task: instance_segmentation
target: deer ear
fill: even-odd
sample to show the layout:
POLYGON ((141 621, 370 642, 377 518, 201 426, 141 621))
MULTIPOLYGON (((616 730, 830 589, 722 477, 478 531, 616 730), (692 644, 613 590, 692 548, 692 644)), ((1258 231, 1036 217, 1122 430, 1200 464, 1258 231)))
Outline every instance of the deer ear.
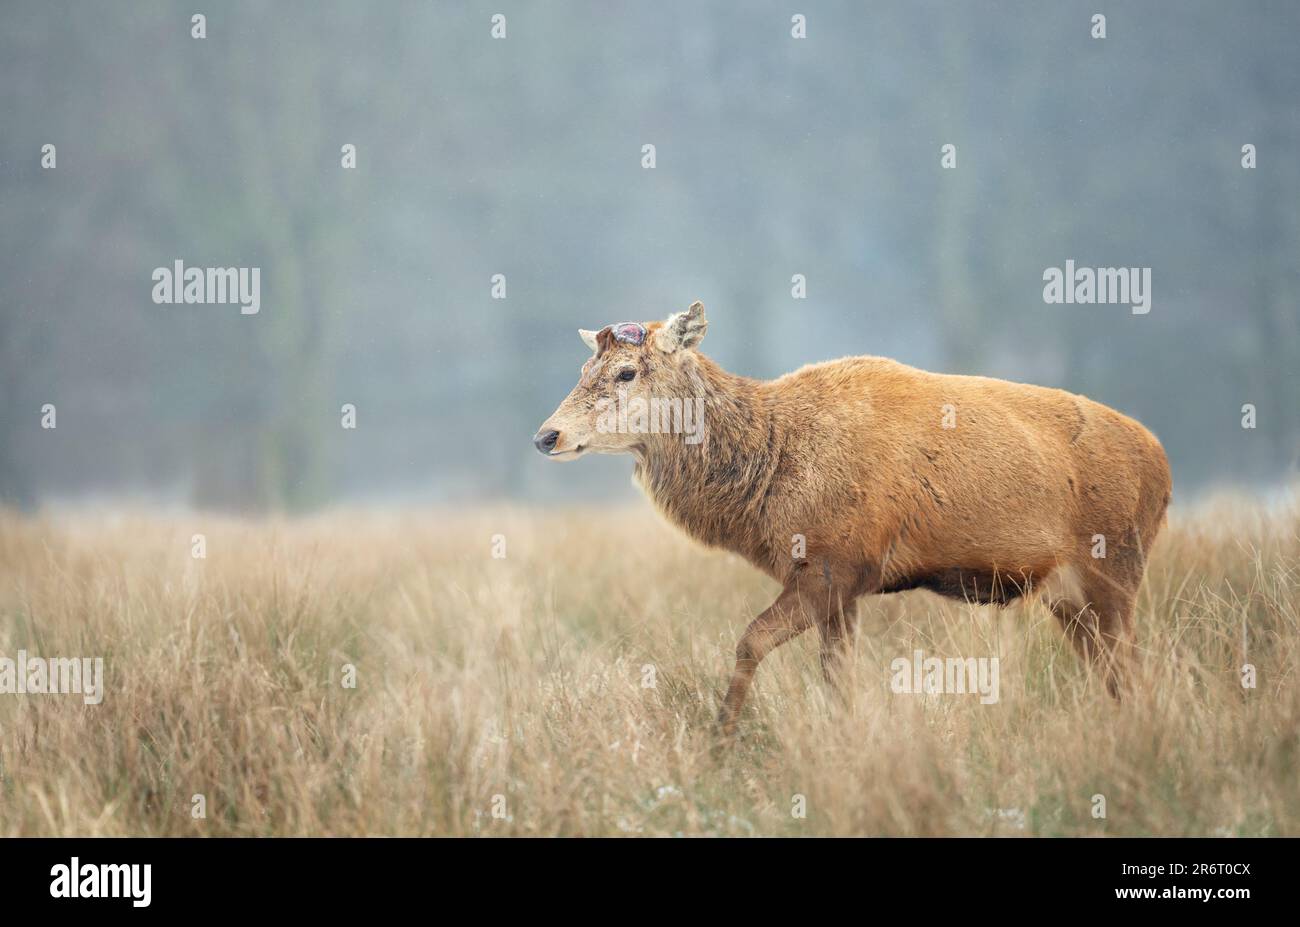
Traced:
POLYGON ((599 347, 597 339, 597 332, 589 330, 579 329, 578 334, 583 341, 593 352, 597 352, 599 347))
POLYGON ((694 301, 687 310, 674 314, 667 319, 662 327, 656 334, 656 344, 662 351, 671 352, 681 348, 692 348, 701 341, 707 330, 707 322, 702 302, 694 301))

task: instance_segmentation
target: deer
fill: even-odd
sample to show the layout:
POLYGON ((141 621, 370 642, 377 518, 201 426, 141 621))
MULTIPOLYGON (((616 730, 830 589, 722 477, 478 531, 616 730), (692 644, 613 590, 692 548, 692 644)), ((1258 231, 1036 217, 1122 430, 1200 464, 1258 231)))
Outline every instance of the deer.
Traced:
POLYGON ((578 333, 591 351, 576 385, 532 439, 537 450, 551 461, 573 461, 588 453, 628 454, 635 458, 634 479, 664 517, 702 544, 737 554, 782 585, 779 595, 743 631, 717 722, 723 736, 733 736, 758 666, 772 651, 813 627, 819 631, 821 668, 828 682, 836 683, 855 637, 855 604, 861 597, 922 589, 980 605, 1004 606, 1030 596, 1046 604, 1088 669, 1100 673, 1111 696, 1120 700, 1135 662, 1134 608, 1150 550, 1164 524, 1173 484, 1162 444, 1142 424, 1102 404, 1068 391, 978 376, 931 373, 884 357, 858 356, 811 364, 766 382, 728 372, 698 349, 708 325, 701 301, 661 321, 620 323, 578 333), (703 402, 694 440, 680 432, 676 409, 703 402))

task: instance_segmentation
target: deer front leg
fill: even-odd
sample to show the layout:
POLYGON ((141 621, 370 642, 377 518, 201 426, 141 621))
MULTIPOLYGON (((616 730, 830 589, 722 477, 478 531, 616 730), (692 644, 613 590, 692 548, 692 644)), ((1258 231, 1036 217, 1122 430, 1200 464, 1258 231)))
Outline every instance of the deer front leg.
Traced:
POLYGON ((841 696, 846 695, 843 675, 845 662, 852 650, 856 627, 856 616, 853 611, 853 602, 846 606, 833 608, 828 616, 818 624, 821 641, 820 655, 823 675, 827 684, 832 686, 841 696))
POLYGON ((822 579, 824 583, 822 607, 816 617, 818 631, 822 637, 822 675, 842 696, 846 696, 845 681, 842 672, 846 658, 853 649, 853 638, 857 623, 857 599, 862 589, 871 582, 870 572, 833 568, 827 559, 822 562, 822 579))
POLYGON ((787 584, 781 595, 748 626, 736 647, 736 663, 718 720, 723 736, 729 738, 734 734, 738 721, 739 713, 745 700, 758 664, 774 649, 792 639, 813 625, 817 615, 815 602, 810 601, 810 590, 800 591, 800 578, 797 574, 787 584))

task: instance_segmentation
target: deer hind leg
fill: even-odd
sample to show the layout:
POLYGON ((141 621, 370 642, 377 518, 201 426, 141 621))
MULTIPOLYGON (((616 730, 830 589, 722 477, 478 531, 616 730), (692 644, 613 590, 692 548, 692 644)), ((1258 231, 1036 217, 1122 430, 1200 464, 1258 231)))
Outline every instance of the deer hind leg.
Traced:
POLYGON ((1135 653, 1133 620, 1136 595, 1132 587, 1099 570, 1082 577, 1067 567, 1063 567, 1068 573, 1056 581, 1047 603, 1061 623, 1066 635, 1085 662, 1103 674, 1109 694, 1118 700, 1121 696, 1131 671, 1135 653))
POLYGON ((771 651, 796 637, 817 622, 819 617, 817 595, 804 570, 798 570, 791 579, 775 602, 750 623, 736 647, 736 663, 718 719, 723 735, 729 737, 734 734, 740 713, 758 665, 771 651))

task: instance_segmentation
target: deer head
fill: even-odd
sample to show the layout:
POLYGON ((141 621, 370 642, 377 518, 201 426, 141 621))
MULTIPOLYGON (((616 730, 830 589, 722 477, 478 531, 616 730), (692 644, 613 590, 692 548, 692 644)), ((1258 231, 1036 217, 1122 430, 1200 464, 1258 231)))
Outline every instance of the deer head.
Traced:
POLYGON ((597 331, 579 330, 580 337, 594 353, 583 365, 578 383, 553 414, 542 425, 532 441, 540 453, 554 460, 573 460, 585 453, 631 453, 656 434, 663 434, 662 409, 675 412, 688 442, 702 424, 702 403, 696 383, 694 349, 708 329, 702 302, 698 302, 663 321, 650 323, 622 322, 597 331), (694 404, 682 415, 685 402, 694 404))

